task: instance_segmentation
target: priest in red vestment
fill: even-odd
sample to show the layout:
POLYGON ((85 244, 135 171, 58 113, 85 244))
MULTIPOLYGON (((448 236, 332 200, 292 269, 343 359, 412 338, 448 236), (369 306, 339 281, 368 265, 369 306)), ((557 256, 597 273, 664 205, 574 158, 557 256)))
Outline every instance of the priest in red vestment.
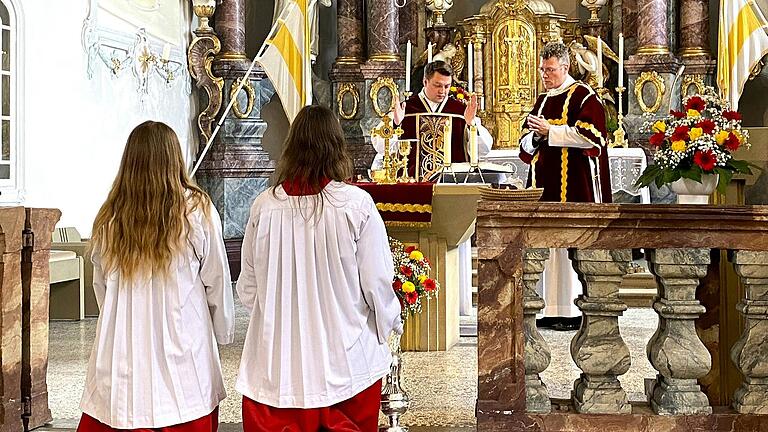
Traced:
MULTIPOLYGON (((550 43, 542 50, 539 70, 547 93, 540 94, 526 122, 520 145, 520 159, 531 165, 528 178, 528 186, 544 188, 542 201, 567 202, 611 202, 611 192, 606 140, 605 112, 601 101, 592 88, 583 83, 576 81, 568 75, 569 61, 568 47, 561 43, 550 43)), ((546 302, 544 315, 555 329, 575 329, 580 322, 581 313, 572 301, 582 292, 582 287, 575 274, 565 249, 552 249, 540 284, 542 288, 540 293, 546 302)))
MULTIPOLYGON (((405 114, 425 114, 434 113, 453 114, 452 120, 451 149, 451 158, 453 163, 469 162, 468 135, 467 124, 476 126, 478 137, 478 156, 482 157, 490 152, 492 144, 492 136, 481 124, 476 114, 478 106, 477 97, 474 95, 465 103, 449 96, 451 87, 453 83, 453 70, 448 63, 441 61, 436 61, 428 64, 425 68, 424 88, 418 93, 409 97, 406 101, 401 103, 398 95, 394 96, 394 110, 390 114, 395 125, 399 125, 403 130, 402 139, 416 139, 416 117, 405 114)), ((378 153, 371 168, 380 170, 384 151, 384 140, 379 137, 372 137, 372 144, 378 153)), ((415 172, 417 148, 413 146, 409 155, 409 175, 413 176, 415 172)), ((390 141, 391 151, 396 151, 397 136, 390 141)))

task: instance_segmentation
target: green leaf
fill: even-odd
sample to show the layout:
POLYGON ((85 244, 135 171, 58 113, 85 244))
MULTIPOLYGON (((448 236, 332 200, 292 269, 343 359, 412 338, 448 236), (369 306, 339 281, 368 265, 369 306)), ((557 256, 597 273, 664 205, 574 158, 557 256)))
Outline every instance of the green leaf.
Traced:
POLYGON ((637 180, 635 184, 636 187, 645 187, 653 183, 656 178, 660 175, 661 169, 656 165, 650 165, 645 169, 641 175, 637 180))
POLYGON ((718 181, 717 190, 722 194, 726 194, 726 189, 732 178, 734 174, 734 172, 730 170, 726 170, 719 167, 720 171, 716 170, 720 176, 718 181))
POLYGON ((696 166, 692 168, 681 172, 681 176, 684 178, 687 178, 700 183, 701 181, 702 172, 700 168, 696 166))

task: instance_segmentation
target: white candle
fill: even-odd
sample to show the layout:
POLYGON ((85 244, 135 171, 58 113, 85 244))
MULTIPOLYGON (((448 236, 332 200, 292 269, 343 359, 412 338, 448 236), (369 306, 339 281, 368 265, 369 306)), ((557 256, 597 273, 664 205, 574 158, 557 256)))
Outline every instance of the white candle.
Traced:
POLYGON ((170 59, 170 56, 171 48, 170 44, 166 43, 163 47, 162 56, 161 58, 166 61, 170 59))
POLYGON ((618 83, 618 87, 623 87, 624 83, 624 40, 623 33, 619 33, 619 50, 618 54, 619 58, 618 83))
POLYGON ((431 41, 430 43, 428 43, 427 51, 428 63, 431 63, 433 60, 432 45, 431 41))
POLYGON ((447 166, 451 165, 452 156, 451 153, 451 117, 445 117, 444 130, 443 148, 444 152, 444 165, 447 166))
POLYGON ((474 70, 474 54, 473 45, 471 41, 467 44, 468 74, 468 91, 473 93, 474 89, 474 84, 473 80, 474 70))
POLYGON ((408 40, 406 48, 406 61, 405 66, 406 70, 405 79, 405 91, 410 92, 411 67, 412 45, 410 40, 408 40))
POLYGON ((597 54, 597 69, 596 74, 598 87, 603 88, 603 80, 602 57, 602 39, 598 37, 597 54))
POLYGON ((469 130, 469 144, 470 162, 471 166, 477 166, 478 164, 479 157, 477 141, 477 132, 475 127, 471 127, 469 130))

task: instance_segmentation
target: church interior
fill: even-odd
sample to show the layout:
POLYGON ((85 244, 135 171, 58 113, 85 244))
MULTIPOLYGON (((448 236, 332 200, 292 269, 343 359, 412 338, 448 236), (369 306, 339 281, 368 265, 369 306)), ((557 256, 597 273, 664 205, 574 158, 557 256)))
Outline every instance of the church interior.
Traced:
MULTIPOLYGON (((303 52, 304 82, 313 103, 332 108, 341 123, 356 172, 352 180, 372 196, 392 238, 419 249, 431 262, 439 293, 423 299, 420 312, 410 316, 394 351, 401 367, 387 378, 378 425, 388 432, 539 431, 768 431, 768 158, 768 0, 318 0, 308 4, 303 52), (561 202, 540 202, 534 193, 537 177, 521 146, 539 95, 547 94, 539 64, 545 45, 562 42, 571 56, 565 71, 602 103, 605 119, 603 145, 610 202, 566 202, 564 181, 561 202), (651 137, 677 113, 690 116, 690 100, 723 96, 722 67, 732 65, 729 100, 735 114, 745 143, 734 155, 752 167, 750 174, 719 171, 719 184, 689 201, 666 180, 639 185, 660 150, 651 137), (410 147, 404 148, 391 117, 397 98, 424 94, 427 66, 436 60, 447 63, 452 71, 451 98, 477 100, 477 120, 491 137, 490 152, 478 156, 473 126, 468 124, 464 159, 451 165, 449 138, 439 138, 443 125, 417 115, 414 145, 436 151, 440 159, 416 161, 416 181, 407 179, 410 147), (580 323, 564 331, 535 325, 546 309, 541 287, 556 250, 561 250, 581 294, 569 303, 580 323), (373 140, 401 145, 386 153, 383 170, 370 169, 377 153, 373 140), (744 3, 738 23, 756 26, 729 32, 726 9, 744 3), (735 39, 752 47, 727 52, 735 39), (516 200, 497 183, 514 185, 516 200)), ((145 119, 167 123, 178 134, 186 165, 218 209, 233 280, 240 271, 240 250, 252 200, 269 188, 292 118, 285 94, 293 84, 290 74, 276 75, 261 60, 275 40, 282 14, 296 0, 0 0, 2 115, 0 167, 0 292, 3 308, 0 323, 0 425, 3 431, 75 430, 98 316, 88 244, 95 216, 110 190, 129 132, 145 119)), ((228 397, 220 404, 220 428, 225 431, 242 430, 241 399, 234 386, 250 313, 236 300, 235 343, 219 347, 228 397)))

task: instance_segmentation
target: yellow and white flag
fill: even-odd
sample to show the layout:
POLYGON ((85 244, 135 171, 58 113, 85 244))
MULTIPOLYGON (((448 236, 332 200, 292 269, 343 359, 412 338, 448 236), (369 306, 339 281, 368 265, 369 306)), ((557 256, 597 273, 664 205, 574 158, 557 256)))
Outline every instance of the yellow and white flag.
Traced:
POLYGON ((302 107, 311 103, 311 66, 309 40, 308 6, 315 0, 290 0, 283 9, 275 23, 262 49, 258 59, 277 92, 289 121, 292 122, 298 112, 302 107))
POLYGON ((738 102, 744 86, 753 70, 764 55, 768 54, 768 35, 766 31, 768 24, 763 14, 753 0, 720 0, 717 83, 721 93, 731 105, 733 111, 738 110, 738 102))

